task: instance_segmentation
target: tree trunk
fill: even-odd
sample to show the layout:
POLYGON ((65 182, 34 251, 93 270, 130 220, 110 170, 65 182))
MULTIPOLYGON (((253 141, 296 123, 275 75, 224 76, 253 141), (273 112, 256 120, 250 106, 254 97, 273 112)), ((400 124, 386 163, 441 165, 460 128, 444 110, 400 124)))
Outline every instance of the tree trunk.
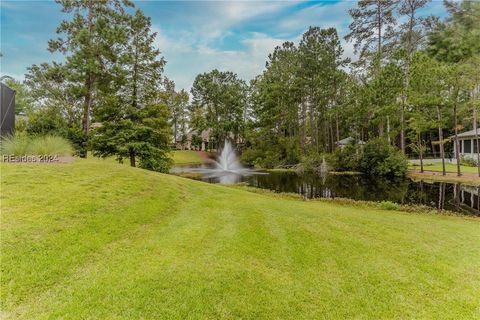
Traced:
POLYGON ((423 160, 423 148, 421 140, 421 134, 418 134, 418 141, 419 153, 420 159, 421 173, 425 172, 424 171, 423 160))
MULTIPOLYGON (((93 77, 90 71, 88 71, 86 76, 85 83, 86 93, 84 98, 82 120, 82 130, 87 140, 88 136, 90 124, 90 113, 92 101, 93 77)), ((88 7, 88 15, 87 26, 89 34, 91 35, 93 31, 93 17, 94 15, 92 6, 93 2, 89 2, 88 7)), ((81 153, 81 157, 86 158, 87 156, 87 152, 81 153)))
POLYGON ((87 92, 84 98, 83 110, 82 119, 82 130, 84 134, 85 138, 84 143, 85 141, 85 144, 82 149, 82 152, 80 153, 80 157, 85 158, 87 158, 87 147, 88 137, 90 125, 90 113, 92 101, 92 95, 91 91, 92 85, 91 76, 89 76, 86 81, 86 84, 87 92))
POLYGON ((437 118, 439 125, 438 123, 439 140, 440 154, 442 162, 442 175, 445 176, 446 174, 445 158, 443 142, 443 129, 441 125, 441 117, 440 110, 439 106, 436 107, 437 111, 437 118))
POLYGON ((388 115, 387 118, 387 136, 388 144, 391 144, 390 131, 390 120, 388 115))
POLYGON ((429 131, 429 137, 430 145, 432 150, 433 158, 436 158, 437 157, 436 148, 435 150, 435 145, 433 143, 433 136, 431 131, 429 131))
POLYGON ((400 132, 400 147, 401 151, 404 155, 406 154, 405 145, 405 133, 404 124, 405 118, 404 114, 405 104, 405 99, 406 98, 402 97, 402 103, 400 117, 400 127, 401 125, 400 132))
POLYGON ((381 5, 381 1, 379 0, 377 0, 377 24, 378 22, 377 28, 378 26, 377 32, 378 40, 377 38, 378 43, 377 52, 378 57, 377 57, 379 65, 381 60, 382 47, 381 49, 382 39, 382 22, 381 5))
POLYGON ((176 146, 177 140, 177 120, 175 116, 174 121, 174 143, 176 146))
POLYGON ((89 131, 90 121, 89 117, 90 113, 92 98, 91 90, 92 86, 92 83, 90 75, 86 81, 85 86, 87 90, 87 92, 84 98, 83 110, 82 119, 82 128, 85 135, 88 135, 89 131))
POLYGON ((379 137, 383 138, 384 136, 384 124, 385 123, 381 122, 378 127, 379 133, 379 137))
MULTIPOLYGON (((480 85, 474 89, 474 94, 473 98, 474 102, 473 107, 473 127, 476 141, 475 141, 477 148, 477 163, 478 175, 480 178, 480 142, 478 134, 477 121, 477 108, 475 104, 476 94, 478 94, 478 91, 480 87, 480 85)), ((480 198, 479 200, 479 205, 480 203, 480 198)))
POLYGON ((335 144, 334 140, 335 140, 333 132, 333 125, 330 121, 330 126, 329 124, 330 130, 330 144, 329 142, 330 146, 329 151, 332 152, 333 152, 335 148, 335 144))
POLYGON ((455 100, 454 107, 454 115, 455 135, 455 154, 457 166, 457 176, 461 176, 460 157, 459 149, 458 132, 458 128, 457 109, 457 104, 455 100))
POLYGON ((129 154, 130 162, 131 167, 136 167, 136 164, 135 153, 132 149, 129 154))
POLYGON ((340 141, 339 125, 339 119, 338 110, 336 113, 336 140, 337 142, 340 141))
POLYGON ((302 138, 301 145, 304 152, 305 152, 306 133, 306 108, 305 103, 302 98, 301 107, 302 124, 301 122, 302 128, 302 138))

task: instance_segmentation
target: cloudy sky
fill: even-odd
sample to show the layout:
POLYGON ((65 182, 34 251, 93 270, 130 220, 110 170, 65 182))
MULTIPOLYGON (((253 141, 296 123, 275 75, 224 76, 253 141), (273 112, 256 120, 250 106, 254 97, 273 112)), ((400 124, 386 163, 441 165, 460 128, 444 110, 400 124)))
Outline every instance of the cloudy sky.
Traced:
MULTIPOLYGON (((174 80, 179 88, 189 89, 196 75, 215 68, 234 71, 242 78, 248 81, 263 70, 268 54, 278 45, 287 40, 298 42, 302 34, 309 26, 336 27, 341 37, 347 33, 350 20, 347 10, 355 6, 356 1, 225 1, 135 1, 136 6, 152 18, 153 29, 158 33, 156 45, 160 48, 167 61, 165 75, 174 80)), ((1 14, 1 74, 23 79, 26 68, 32 64, 62 59, 61 55, 49 53, 46 49, 48 40, 56 37, 55 30, 59 23, 65 16, 60 10, 60 6, 52 1, 14 1, 2 0, 0 4, 1 14)), ((441 0, 434 0, 423 10, 423 14, 445 15, 441 0)), ((343 42, 346 57, 353 57, 352 44, 343 42)))

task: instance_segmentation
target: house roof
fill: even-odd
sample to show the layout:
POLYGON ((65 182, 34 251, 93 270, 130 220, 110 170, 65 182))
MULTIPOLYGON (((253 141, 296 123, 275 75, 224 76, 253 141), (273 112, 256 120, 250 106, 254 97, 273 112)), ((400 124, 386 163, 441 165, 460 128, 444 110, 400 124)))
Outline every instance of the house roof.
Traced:
MULTIPOLYGON (((474 138, 475 136, 475 130, 469 130, 471 131, 464 132, 457 135, 459 139, 460 138, 474 138)), ((477 135, 479 135, 480 137, 480 128, 477 128, 477 135)), ((455 139, 455 136, 451 136, 450 139, 455 139)))
MULTIPOLYGON (((355 138, 349 137, 343 139, 338 141, 337 144, 340 145, 347 145, 351 143, 353 143, 354 139, 355 138)), ((357 143, 360 144, 364 144, 366 143, 360 140, 357 140, 357 143)))

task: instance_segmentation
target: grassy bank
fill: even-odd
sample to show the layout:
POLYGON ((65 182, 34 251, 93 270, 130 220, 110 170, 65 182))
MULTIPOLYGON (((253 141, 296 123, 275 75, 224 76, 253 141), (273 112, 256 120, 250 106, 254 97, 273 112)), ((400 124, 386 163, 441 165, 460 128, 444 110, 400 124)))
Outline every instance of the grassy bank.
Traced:
POLYGON ((199 151, 183 150, 176 150, 172 152, 172 158, 175 166, 193 164, 200 164, 204 162, 204 157, 203 159, 199 151))
POLYGON ((414 180, 418 181, 423 180, 423 181, 436 182, 455 183, 459 183, 474 186, 480 186, 480 178, 473 174, 464 174, 459 177, 452 173, 449 173, 445 176, 438 172, 427 172, 421 173, 417 171, 409 171, 408 176, 414 180))
POLYGON ((423 215, 318 202, 305 202, 296 198, 257 193, 165 175, 94 159, 77 159, 74 163, 57 165, 27 165, 1 164, 2 210, 1 232, 2 272, 1 283, 2 319, 86 319, 178 319, 195 318, 204 319, 239 318, 262 319, 428 318, 435 319, 472 319, 480 317, 480 246, 480 219, 433 215, 423 215))
MULTIPOLYGON (((442 172, 442 164, 440 163, 428 163, 428 162, 424 164, 424 170, 439 172, 442 172)), ((461 172, 464 173, 478 173, 478 171, 477 167, 476 167, 461 165, 461 172)), ((457 168, 456 164, 448 163, 446 163, 446 172, 450 172, 455 173, 457 172, 457 168)), ((418 164, 412 165, 414 164, 410 164, 409 169, 420 170, 420 165, 418 164)))
POLYGON ((446 163, 446 171, 448 175, 444 176, 440 173, 443 171, 441 163, 429 163, 427 162, 424 166, 424 173, 420 173, 420 166, 409 164, 409 177, 415 180, 422 180, 434 182, 460 183, 475 186, 480 186, 480 179, 477 174, 478 174, 478 169, 474 167, 462 165, 461 170, 462 176, 456 176, 457 170, 456 164, 446 163))

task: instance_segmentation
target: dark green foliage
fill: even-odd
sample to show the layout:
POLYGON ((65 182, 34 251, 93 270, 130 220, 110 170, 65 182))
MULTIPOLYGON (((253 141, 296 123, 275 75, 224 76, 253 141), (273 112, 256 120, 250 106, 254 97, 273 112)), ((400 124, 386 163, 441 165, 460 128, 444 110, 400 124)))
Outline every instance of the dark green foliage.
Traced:
POLYGON ((23 83, 19 81, 15 80, 7 79, 5 82, 9 87, 15 91, 15 113, 17 114, 31 110, 33 107, 33 98, 28 87, 23 83))
POLYGON ((200 136, 196 134, 192 134, 191 142, 192 146, 193 146, 198 149, 200 148, 202 143, 202 139, 201 136, 200 136))
POLYGON ((62 113, 61 108, 51 105, 53 106, 46 106, 27 112, 28 120, 25 126, 25 132, 30 135, 57 135, 69 140, 73 147, 76 155, 80 156, 84 156, 87 149, 87 140, 85 135, 78 123, 70 122, 62 113))
POLYGON ((135 166, 138 158, 140 167, 156 171, 167 172, 171 164, 168 155, 171 136, 170 126, 168 122, 169 111, 166 105, 158 102, 162 97, 158 89, 161 84, 161 76, 165 62, 153 45, 155 34, 150 31, 150 19, 145 16, 138 10, 129 22, 128 34, 130 35, 128 48, 123 54, 124 63, 119 70, 115 83, 119 90, 112 94, 105 93, 101 100, 102 104, 98 106, 95 115, 100 124, 98 128, 94 130, 91 145, 94 155, 105 157, 110 156, 116 156, 119 161, 128 158, 131 166, 135 166))
POLYGON ((233 139, 235 142, 244 135, 244 120, 246 109, 246 94, 247 90, 246 83, 231 72, 222 72, 216 69, 208 73, 199 74, 195 79, 191 92, 193 97, 192 108, 193 128, 199 132, 208 128, 212 130, 212 136, 215 141, 222 142, 228 138, 233 139))
POLYGON ((331 165, 332 165, 334 170, 339 172, 346 171, 359 171, 359 166, 362 154, 362 146, 355 144, 349 144, 342 147, 337 148, 333 154, 331 165))
MULTIPOLYGON (((342 119, 340 107, 345 103, 344 83, 347 77, 346 73, 342 69, 349 62, 342 57, 343 52, 337 32, 334 28, 322 29, 318 27, 310 27, 304 34, 298 48, 291 42, 285 42, 270 54, 266 66, 266 71, 251 82, 250 91, 250 102, 252 106, 252 118, 254 119, 249 127, 254 133, 247 136, 248 148, 261 150, 259 162, 265 163, 269 167, 277 165, 290 165, 298 163, 302 157, 312 152, 321 152, 333 150, 332 140, 336 141, 340 133, 340 126, 342 119), (334 127, 334 122, 337 129, 335 134, 327 128, 334 127), (279 156, 270 156, 269 151, 277 153, 279 156), (266 158, 272 163, 267 163, 266 158)), ((258 154, 252 151, 248 154, 258 154)))
POLYGON ((327 160, 325 158, 325 155, 319 154, 313 150, 307 154, 303 156, 299 166, 297 170, 301 172, 307 172, 320 173, 321 171, 321 167, 324 160, 325 159, 325 163, 327 163, 327 160))
POLYGON ((134 6, 129 0, 104 0, 100 1, 92 0, 56 0, 62 7, 62 12, 68 14, 69 20, 63 20, 57 29, 57 33, 60 37, 49 41, 49 51, 62 53, 66 56, 65 75, 70 84, 70 90, 76 94, 82 105, 81 109, 82 115, 81 125, 86 136, 89 132, 91 112, 95 109, 97 104, 96 97, 112 89, 112 80, 115 81, 117 65, 121 60, 121 52, 127 44, 127 22, 129 18, 124 9, 134 6))
POLYGON ((93 135, 91 139, 91 145, 94 155, 103 157, 115 155, 120 162, 128 158, 131 165, 136 167, 136 159, 138 158, 140 163, 140 167, 157 171, 167 172, 170 165, 168 154, 168 146, 170 134, 170 129, 167 122, 168 109, 162 105, 152 105, 138 110, 135 114, 135 120, 131 119, 119 119, 116 121, 104 121, 101 126, 93 131, 93 135))
POLYGON ((165 77, 164 82, 165 91, 161 93, 161 99, 167 106, 170 111, 170 123, 173 128, 173 142, 181 141, 185 142, 186 141, 188 114, 189 101, 189 97, 188 93, 184 90, 177 92, 175 89, 175 82, 165 77))
POLYGON ((450 14, 446 21, 439 23, 433 31, 429 34, 427 52, 439 60, 447 62, 456 63, 462 61, 480 54, 480 2, 470 0, 466 0, 458 3, 451 1, 446 1, 447 8, 450 14))
POLYGON ((392 177, 396 176, 398 177, 405 176, 408 168, 407 160, 399 151, 390 145, 383 139, 372 139, 362 147, 363 151, 361 156, 359 168, 361 172, 373 176, 383 176, 392 177))

